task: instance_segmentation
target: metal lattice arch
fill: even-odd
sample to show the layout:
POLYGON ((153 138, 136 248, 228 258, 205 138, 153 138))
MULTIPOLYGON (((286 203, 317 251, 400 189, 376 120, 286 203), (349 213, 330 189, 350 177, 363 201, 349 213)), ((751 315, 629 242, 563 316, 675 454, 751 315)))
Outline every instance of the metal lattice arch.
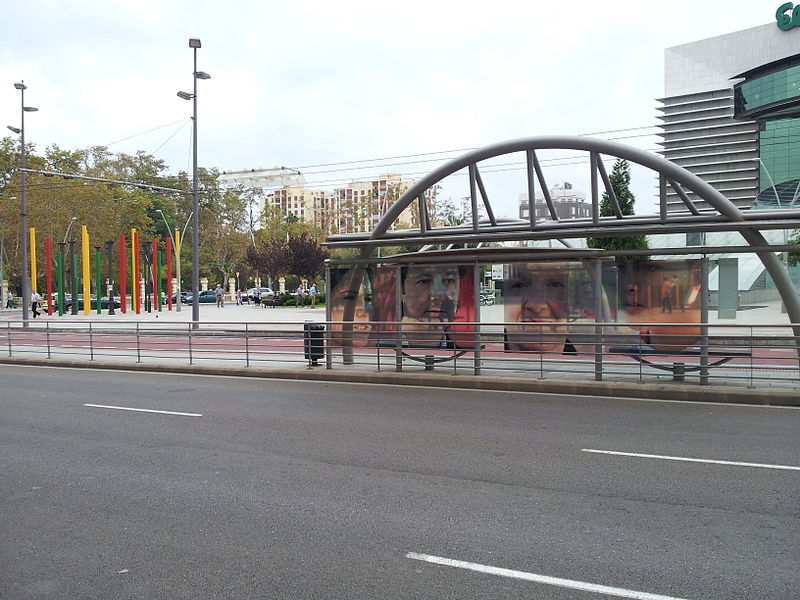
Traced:
POLYGON ((794 328, 795 336, 800 336, 800 299, 794 290, 785 267, 775 254, 781 251, 800 251, 797 245, 771 246, 762 234, 762 230, 800 228, 800 209, 740 210, 720 192, 696 175, 656 154, 611 141, 575 136, 543 136, 517 139, 495 144, 469 152, 440 166, 414 184, 386 212, 371 232, 329 236, 327 246, 362 248, 362 259, 369 259, 380 246, 451 244, 461 245, 532 240, 564 240, 574 238, 701 232, 734 231, 739 233, 749 246, 657 248, 646 254, 704 254, 750 251, 756 253, 775 282, 794 328), (559 220, 545 181, 537 154, 541 150, 570 150, 588 153, 591 185, 591 217, 580 219, 559 220), (526 183, 530 205, 529 219, 497 219, 480 173, 480 163, 497 157, 524 152, 526 165, 526 183), (659 213, 655 215, 622 215, 603 163, 603 157, 623 159, 651 170, 657 174, 659 182, 659 213), (424 195, 447 177, 462 170, 467 170, 472 217, 464 225, 449 227, 431 227, 424 195), (419 204, 419 225, 417 229, 392 230, 404 210, 415 203, 419 204), (535 190, 538 183, 552 220, 536 221, 535 190), (668 212, 666 198, 669 185, 684 203, 685 210, 668 212), (614 208, 615 217, 600 217, 601 184, 614 208), (706 204, 702 210, 688 198, 689 191, 706 204), (479 206, 483 207, 487 216, 479 219, 479 206))

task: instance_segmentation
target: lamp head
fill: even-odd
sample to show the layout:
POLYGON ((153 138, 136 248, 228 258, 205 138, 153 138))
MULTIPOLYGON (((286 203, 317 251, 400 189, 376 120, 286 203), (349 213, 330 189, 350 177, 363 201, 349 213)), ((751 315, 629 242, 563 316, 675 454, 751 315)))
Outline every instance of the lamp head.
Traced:
POLYGON ((23 90, 27 89, 27 86, 22 82, 15 82, 14 85, 15 88, 19 90, 23 90))
POLYGON ((21 109, 25 112, 37 112, 38 110, 38 108, 34 107, 26 106, 21 109))
POLYGON ((13 126, 8 125, 7 128, 13 132, 17 134, 21 134, 21 129, 13 126))
POLYGON ((191 100, 193 97, 193 95, 189 93, 181 91, 177 92, 177 96, 185 100, 191 100))
POLYGON ((194 74, 197 79, 206 80, 210 79, 212 77, 207 73, 202 71, 198 71, 194 74))
POLYGON ((189 47, 194 48, 200 48, 201 46, 201 40, 196 38, 190 38, 189 41, 189 47))

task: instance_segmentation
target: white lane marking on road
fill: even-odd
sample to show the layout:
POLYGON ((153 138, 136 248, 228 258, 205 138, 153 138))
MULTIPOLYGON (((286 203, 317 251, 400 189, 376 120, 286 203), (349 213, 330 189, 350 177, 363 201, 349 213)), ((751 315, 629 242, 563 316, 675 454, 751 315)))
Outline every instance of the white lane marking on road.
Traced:
POLYGON ((685 600, 685 599, 657 594, 585 582, 496 567, 424 554, 410 552, 406 554, 406 558, 488 574, 518 579, 555 586, 637 600, 685 600))
POLYGON ((162 414, 171 415, 195 417, 201 417, 203 414, 157 410, 115 406, 91 404, 86 403, 82 406, 89 407, 109 409, 130 411, 162 414))
POLYGON ((800 466, 781 465, 757 463, 719 460, 682 457, 663 455, 657 455, 593 449, 581 449, 584 452, 643 458, 665 460, 714 464, 733 466, 751 467, 771 469, 800 471, 800 466))

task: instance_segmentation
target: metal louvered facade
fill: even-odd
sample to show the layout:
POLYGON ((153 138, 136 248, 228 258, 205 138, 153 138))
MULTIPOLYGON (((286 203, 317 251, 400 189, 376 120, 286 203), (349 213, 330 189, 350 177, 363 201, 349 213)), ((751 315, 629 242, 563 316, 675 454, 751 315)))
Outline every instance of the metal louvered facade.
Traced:
MULTIPOLYGON (((730 88, 662 99, 661 116, 663 156, 704 179, 739 207, 750 207, 758 191, 758 124, 754 121, 733 119, 733 92, 730 88)), ((685 210, 683 202, 672 189, 668 187, 667 196, 668 210, 685 210)), ((705 204, 690 192, 689 197, 699 209, 706 208, 705 204)))
MULTIPOLYGON (((800 44, 800 27, 792 31, 782 31, 774 23, 670 48, 665 51, 665 96, 659 100, 662 155, 700 177, 740 208, 750 208, 765 184, 758 179, 765 168, 761 162, 760 137, 765 126, 763 118, 749 115, 735 116, 735 86, 754 70, 797 54, 800 44)), ((684 203, 674 190, 667 187, 667 211, 686 210, 684 203)), ((701 210, 708 207, 696 195, 688 193, 689 199, 701 210)))

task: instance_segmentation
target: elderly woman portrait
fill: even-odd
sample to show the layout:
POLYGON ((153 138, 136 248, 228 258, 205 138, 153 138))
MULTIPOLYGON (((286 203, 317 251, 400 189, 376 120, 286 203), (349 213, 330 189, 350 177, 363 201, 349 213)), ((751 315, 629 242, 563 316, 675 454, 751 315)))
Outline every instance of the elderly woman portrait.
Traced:
POLYGON ((506 348, 512 351, 545 352, 564 352, 567 346, 568 320, 570 313, 570 273, 575 264, 563 262, 515 264, 510 266, 510 277, 504 281, 504 292, 506 331, 506 348))

